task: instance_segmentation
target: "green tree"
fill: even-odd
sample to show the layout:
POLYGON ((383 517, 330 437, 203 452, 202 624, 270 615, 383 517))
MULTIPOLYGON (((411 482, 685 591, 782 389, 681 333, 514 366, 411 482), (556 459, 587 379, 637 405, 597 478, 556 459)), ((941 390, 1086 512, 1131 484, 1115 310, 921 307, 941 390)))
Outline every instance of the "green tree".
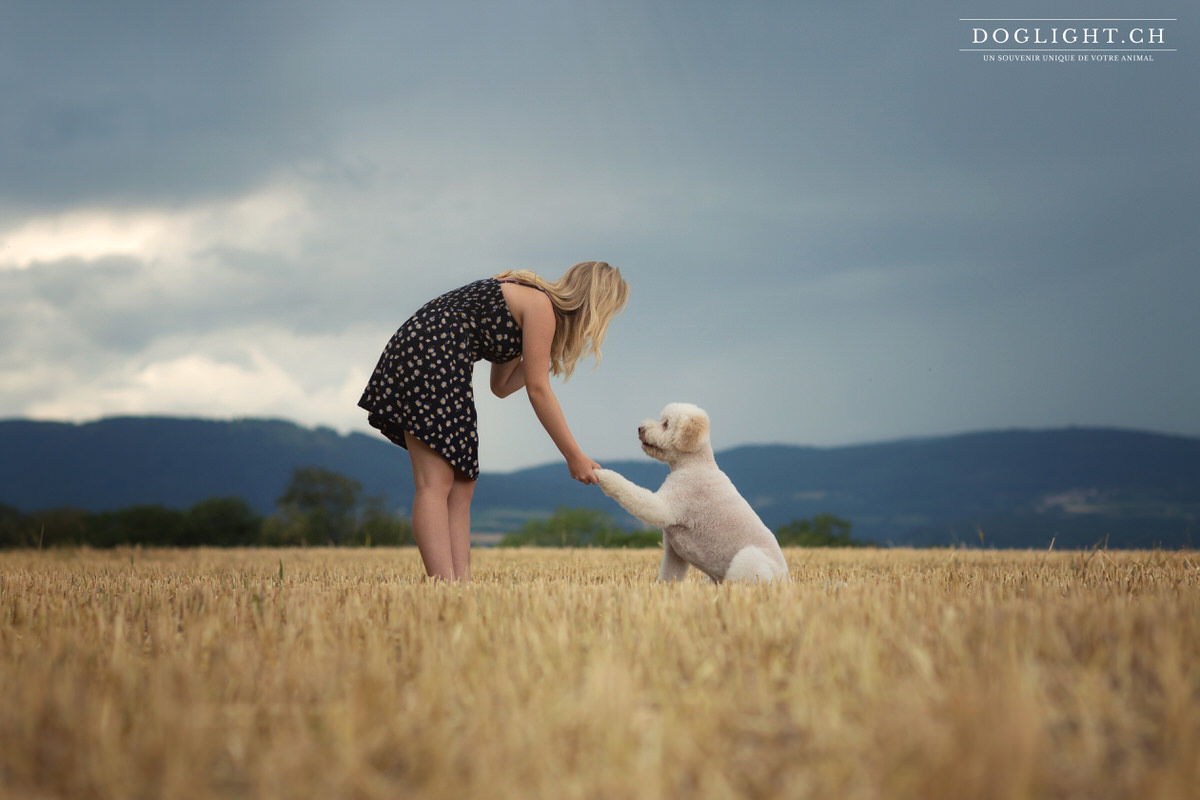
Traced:
POLYGON ((173 547, 183 543, 185 527, 183 513, 160 505, 146 504, 89 515, 86 520, 84 543, 96 547, 112 547, 126 545, 173 547))
POLYGON ((17 509, 0 503, 0 549, 25 546, 23 526, 24 517, 17 509))
POLYGON ((184 535, 182 544, 190 546, 204 546, 223 547, 256 545, 260 540, 263 521, 248 502, 239 497, 223 497, 208 499, 195 504, 184 515, 184 535))
POLYGON ((277 500, 278 512, 264 526, 263 535, 264 543, 286 545, 340 544, 354 534, 357 513, 363 486, 357 481, 321 467, 303 467, 295 469, 283 493, 277 500))
POLYGON ((794 520, 779 527, 775 533, 781 546, 815 547, 857 547, 868 546, 867 543, 857 542, 850 538, 851 522, 830 514, 818 514, 810 520, 806 519, 794 520))
POLYGON ((399 546, 412 544, 414 540, 411 522, 399 515, 387 510, 385 498, 381 496, 371 496, 362 501, 355 530, 343 543, 358 546, 399 546))
POLYGON ((615 526, 607 513, 600 510, 560 507, 550 517, 529 520, 518 531, 504 535, 498 546, 579 547, 594 539, 596 535, 615 526))
POLYGON ((310 533, 307 523, 307 518, 298 514, 281 510, 265 519, 260 529, 259 544, 268 547, 295 547, 310 544, 310 539, 315 540, 310 533))
POLYGON ((597 547, 620 549, 628 549, 657 548, 662 546, 663 532, 659 529, 646 529, 627 532, 616 529, 607 529, 597 534, 594 543, 597 547))
POLYGON ((550 517, 528 521, 519 530, 505 535, 499 543, 501 547, 533 546, 552 547, 657 547, 661 542, 661 533, 657 531, 640 531, 629 533, 622 531, 607 512, 596 509, 560 507, 550 517))
POLYGON ((90 522, 93 516, 90 512, 81 509, 68 507, 30 513, 21 522, 23 546, 34 547, 74 546, 90 544, 89 533, 90 522))

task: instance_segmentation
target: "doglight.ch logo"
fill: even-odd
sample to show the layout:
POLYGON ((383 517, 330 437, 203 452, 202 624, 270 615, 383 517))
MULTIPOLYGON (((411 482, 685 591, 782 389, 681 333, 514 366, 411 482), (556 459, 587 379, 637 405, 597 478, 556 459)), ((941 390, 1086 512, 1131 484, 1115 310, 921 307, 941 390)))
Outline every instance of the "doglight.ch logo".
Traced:
POLYGON ((1177 52, 1172 36, 1172 25, 1179 21, 1175 18, 1046 18, 1028 19, 1006 18, 963 18, 959 20, 966 40, 959 52, 979 57, 986 62, 1005 63, 1028 62, 1087 63, 1140 63, 1153 62, 1177 52))

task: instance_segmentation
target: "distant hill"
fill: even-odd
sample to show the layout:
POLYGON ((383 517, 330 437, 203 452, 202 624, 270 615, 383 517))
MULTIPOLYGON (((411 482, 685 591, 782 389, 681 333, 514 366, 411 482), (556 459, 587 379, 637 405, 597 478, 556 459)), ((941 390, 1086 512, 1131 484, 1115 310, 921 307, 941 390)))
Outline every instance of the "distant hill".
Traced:
MULTIPOLYGON (((717 453, 718 462, 771 528, 794 519, 830 512, 853 521, 853 537, 888 544, 980 546, 1013 547, 1084 548, 1107 538, 1109 547, 1181 547, 1200 543, 1200 439, 1114 429, 1073 428, 1041 431, 1000 431, 835 448, 775 445, 739 447, 717 453)), ((241 496, 263 513, 269 513, 295 466, 322 466, 359 480, 368 494, 386 496, 389 506, 407 512, 413 491, 407 456, 381 437, 305 428, 279 420, 216 421, 168 418, 114 418, 80 425, 22 420, 0 421, 0 503, 26 511, 71 506, 97 511, 151 503, 180 509, 215 496, 241 496)), ((486 473, 477 485, 473 510, 477 530, 510 530, 533 516, 564 506, 605 508, 630 526, 634 522, 597 489, 571 482, 564 465, 551 464, 509 473, 486 473)), ((647 487, 655 488, 666 475, 666 466, 647 460, 605 464, 647 487)))

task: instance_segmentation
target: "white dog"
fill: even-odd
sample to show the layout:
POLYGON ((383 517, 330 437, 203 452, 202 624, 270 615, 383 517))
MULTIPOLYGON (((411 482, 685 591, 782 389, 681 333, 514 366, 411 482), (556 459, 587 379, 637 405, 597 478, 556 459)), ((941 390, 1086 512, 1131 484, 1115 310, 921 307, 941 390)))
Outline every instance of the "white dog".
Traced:
POLYGON ((717 465, 709 439, 710 421, 705 411, 688 403, 672 403, 663 410, 660 421, 645 421, 637 430, 644 451, 653 458, 667 463, 672 469, 657 493, 635 485, 613 470, 595 470, 601 489, 640 521, 664 529, 664 553, 658 581, 681 581, 691 564, 717 582, 724 580, 760 581, 789 580, 788 568, 776 538, 717 465))

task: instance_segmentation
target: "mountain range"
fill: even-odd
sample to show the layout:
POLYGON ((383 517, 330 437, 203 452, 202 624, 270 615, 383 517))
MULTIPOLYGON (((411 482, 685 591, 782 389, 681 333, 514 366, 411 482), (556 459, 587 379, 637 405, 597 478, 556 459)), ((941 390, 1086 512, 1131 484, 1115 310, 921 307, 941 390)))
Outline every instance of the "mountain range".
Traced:
MULTIPOLYGON (((1138 547, 1190 547, 1200 542, 1200 439, 1122 429, 1069 428, 997 431, 839 447, 779 445, 743 446, 717 452, 718 463, 770 527, 828 512, 852 521, 852 538, 887 545, 954 545, 1031 548, 1138 547)), ((295 467, 319 466, 358 480, 367 495, 384 495, 389 507, 406 514, 413 495, 408 455, 378 436, 301 427, 287 421, 251 419, 229 421, 152 417, 123 417, 81 424, 19 420, 0 421, 0 503, 26 512, 63 507, 106 510, 148 503, 181 509, 211 497, 241 496, 262 513, 270 513, 295 467)), ((564 464, 554 463, 511 472, 482 474, 474 495, 473 520, 476 530, 503 532, 562 506, 604 508, 628 528, 638 525, 597 489, 571 481, 564 464)), ((640 484, 655 489, 668 472, 665 466, 649 460, 604 463, 640 484)))

